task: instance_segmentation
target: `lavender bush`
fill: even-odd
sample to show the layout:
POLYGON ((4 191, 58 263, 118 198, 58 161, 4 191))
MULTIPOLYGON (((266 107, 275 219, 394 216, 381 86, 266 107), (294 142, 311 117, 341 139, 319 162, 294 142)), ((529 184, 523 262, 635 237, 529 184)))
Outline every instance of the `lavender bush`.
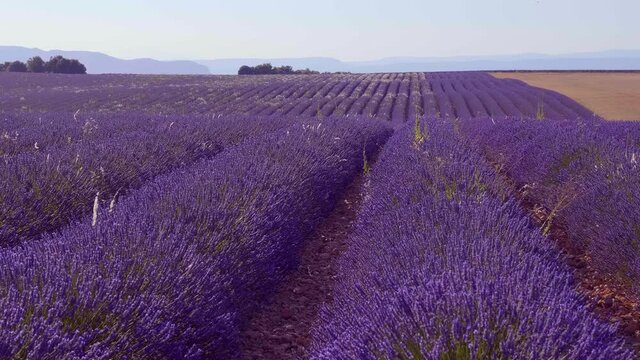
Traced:
MULTIPOLYGON (((129 189, 138 187, 151 178, 172 169, 216 154, 226 146, 237 142, 247 136, 252 136, 282 128, 292 120, 232 118, 221 119, 199 118, 166 118, 149 123, 149 127, 144 128, 147 118, 125 117, 143 130, 128 131, 114 137, 103 136, 93 141, 82 141, 50 150, 17 154, 0 163, 0 188, 4 189, 0 195, 0 246, 8 246, 39 237, 43 233, 57 230, 84 215, 90 215, 95 198, 107 203, 115 201, 129 189)), ((126 121, 114 120, 118 124, 126 121)))
POLYGON ((576 121, 502 119, 493 121, 476 120, 464 124, 463 128, 478 144, 480 151, 484 153, 512 179, 518 188, 524 188, 533 200, 547 210, 546 226, 561 225, 566 229, 571 245, 589 253, 593 267, 602 274, 628 286, 636 296, 640 296, 640 200, 637 187, 640 182, 640 168, 638 164, 640 153, 640 124, 633 122, 576 121))
POLYGON ((371 175, 370 197, 359 216, 348 250, 341 259, 340 273, 333 304, 325 307, 315 328, 312 359, 390 359, 394 358, 431 359, 522 358, 627 359, 630 355, 614 334, 614 328, 601 322, 588 312, 582 299, 573 288, 573 280, 555 248, 528 220, 490 166, 459 137, 450 123, 428 121, 428 132, 406 128, 397 132, 387 145, 371 175))
POLYGON ((129 195, 111 213, 103 209, 98 213, 96 225, 84 221, 66 229, 59 234, 0 252, 0 356, 23 358, 237 358, 238 327, 297 261, 297 252, 304 238, 333 206, 337 195, 362 168, 363 147, 369 156, 391 133, 382 123, 339 120, 319 121, 303 121, 275 133, 253 137, 209 160, 163 175, 129 195))

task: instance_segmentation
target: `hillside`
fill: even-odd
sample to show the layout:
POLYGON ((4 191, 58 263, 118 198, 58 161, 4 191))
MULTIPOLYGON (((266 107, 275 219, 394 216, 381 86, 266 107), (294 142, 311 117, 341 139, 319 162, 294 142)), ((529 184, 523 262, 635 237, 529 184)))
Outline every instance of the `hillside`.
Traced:
POLYGON ((38 55, 45 59, 55 55, 62 55, 69 58, 76 58, 86 65, 89 73, 97 74, 110 73, 137 74, 216 74, 227 75, 236 74, 241 65, 254 66, 265 63, 270 63, 275 66, 289 65, 296 69, 310 69, 322 72, 342 72, 365 73, 439 71, 488 71, 511 70, 640 70, 640 50, 615 50, 596 52, 549 55, 545 54, 526 54, 482 56, 424 57, 403 57, 399 56, 367 61, 344 61, 330 57, 246 58, 228 58, 170 61, 164 61, 147 58, 139 59, 121 59, 100 52, 53 50, 47 51, 39 49, 15 46, 0 46, 0 61, 25 60, 30 57, 38 55))
POLYGON ((0 46, 0 62, 18 60, 25 61, 29 58, 35 56, 39 56, 46 60, 52 56, 61 55, 67 58, 79 59, 87 68, 88 73, 98 74, 109 73, 152 74, 209 74, 208 69, 204 66, 191 61, 161 61, 147 58, 141 59, 121 59, 97 52, 84 51, 44 50, 36 48, 30 48, 14 46, 0 46))
POLYGON ((308 68, 323 72, 333 72, 342 71, 358 73, 407 72, 436 71, 473 71, 520 70, 640 70, 640 51, 634 50, 613 50, 597 52, 562 54, 553 55, 543 54, 525 54, 486 56, 423 57, 391 57, 368 61, 344 61, 327 57, 287 58, 247 58, 200 60, 195 60, 199 63, 208 67, 210 72, 216 74, 235 74, 240 66, 245 65, 253 66, 263 63, 270 63, 276 66, 291 65, 295 68, 308 68))

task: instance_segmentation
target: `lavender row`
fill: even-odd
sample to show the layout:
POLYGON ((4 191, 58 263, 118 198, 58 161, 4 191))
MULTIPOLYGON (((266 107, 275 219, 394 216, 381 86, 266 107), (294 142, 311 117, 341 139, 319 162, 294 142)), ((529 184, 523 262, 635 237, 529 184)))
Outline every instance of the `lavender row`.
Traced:
POLYGON ((476 121, 465 124, 466 130, 477 141, 480 148, 490 159, 503 168, 506 174, 538 204, 544 208, 547 214, 543 224, 547 230, 556 225, 563 227, 566 231, 572 246, 588 253, 593 267, 608 278, 612 278, 629 287, 640 299, 640 194, 637 189, 640 179, 640 125, 636 122, 613 122, 593 121, 581 122, 505 119, 494 121, 476 121))
MULTIPOLYGON (((90 215, 95 201, 106 203, 113 202, 130 189, 138 187, 151 178, 175 168, 217 154, 226 146, 237 142, 246 137, 281 128, 294 121, 267 118, 259 119, 248 119, 244 117, 234 117, 221 119, 199 118, 176 118, 158 117, 156 125, 152 125, 156 131, 142 130, 129 131, 113 138, 105 137, 92 141, 80 142, 46 152, 21 153, 0 162, 0 186, 3 190, 0 194, 0 246, 7 246, 34 239, 46 232, 56 231, 81 217, 90 215)), ((118 123, 127 123, 114 116, 110 120, 118 123)), ((145 117, 135 122, 139 125, 145 121, 145 117)))
POLYGON ((0 156, 4 158, 24 152, 40 152, 47 153, 58 148, 81 142, 109 141, 125 133, 135 131, 156 132, 165 130, 173 122, 190 121, 189 118, 183 118, 175 116, 170 117, 140 113, 113 114, 95 113, 30 113, 0 113, 0 156))
POLYGON ((91 359, 122 358, 234 358, 238 356, 238 329, 254 308, 270 294, 286 272, 295 265, 298 250, 306 236, 333 207, 337 197, 363 165, 363 155, 368 156, 389 136, 390 130, 381 123, 366 121, 325 120, 321 121, 302 121, 284 130, 251 138, 209 160, 159 177, 116 204, 114 212, 100 207, 95 226, 88 220, 77 224, 56 235, 0 252, 0 357, 91 359))
POLYGON ((457 133, 457 127, 443 121, 431 121, 420 131, 409 128, 397 131, 383 151, 371 175, 369 198, 358 217, 353 236, 349 240, 350 247, 340 260, 340 271, 332 304, 325 306, 315 327, 311 359, 373 359, 412 358, 417 359, 510 358, 626 359, 631 356, 614 334, 614 328, 597 320, 590 314, 573 286, 573 279, 554 246, 533 227, 491 167, 457 133))
POLYGON ((593 113, 576 102, 556 92, 544 89, 532 87, 520 81, 509 79, 497 79, 486 73, 478 72, 469 72, 465 73, 455 72, 448 73, 429 73, 427 78, 432 96, 428 95, 424 102, 425 108, 425 114, 443 118, 458 118, 462 119, 492 117, 518 116, 566 119, 590 119, 596 117, 593 113))

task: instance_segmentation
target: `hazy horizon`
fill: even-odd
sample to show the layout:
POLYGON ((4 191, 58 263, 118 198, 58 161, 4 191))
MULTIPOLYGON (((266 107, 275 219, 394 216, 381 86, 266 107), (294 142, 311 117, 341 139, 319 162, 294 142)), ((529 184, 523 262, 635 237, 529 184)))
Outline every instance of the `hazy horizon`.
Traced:
POLYGON ((351 60, 346 60, 338 57, 326 56, 320 54, 314 55, 295 57, 297 56, 286 56, 270 57, 262 56, 240 57, 200 58, 161 58, 149 56, 127 57, 118 56, 106 51, 98 49, 80 49, 76 48, 70 49, 64 48, 47 48, 17 44, 0 44, 2 46, 21 48, 31 48, 49 52, 62 51, 80 51, 93 52, 115 57, 115 58, 125 60, 130 60, 149 59, 163 61, 194 61, 248 59, 287 59, 322 58, 333 59, 345 62, 364 62, 397 58, 431 58, 436 59, 441 58, 445 59, 452 58, 498 58, 502 57, 536 55, 551 56, 574 55, 580 54, 616 52, 619 51, 632 51, 640 53, 640 46, 637 48, 611 48, 588 50, 572 52, 545 53, 541 52, 532 52, 484 54, 463 54, 446 56, 432 55, 414 55, 392 54, 382 57, 351 60))
POLYGON ((552 2, 547 0, 491 0, 476 2, 459 0, 446 2, 410 0, 394 1, 390 7, 383 1, 345 1, 331 0, 320 2, 282 0, 275 6, 271 3, 246 0, 231 2, 190 0, 179 3, 162 1, 156 2, 141 0, 130 1, 118 0, 107 3, 92 3, 90 8, 78 0, 52 3, 37 0, 29 3, 15 2, 3 7, 4 16, 0 44, 45 49, 97 51, 124 59, 153 58, 162 60, 195 59, 329 57, 347 61, 364 61, 392 57, 492 56, 537 53, 544 54, 559 54, 624 49, 640 49, 640 28, 635 25, 635 14, 640 13, 640 3, 628 0, 615 0, 605 4, 596 0, 552 2))

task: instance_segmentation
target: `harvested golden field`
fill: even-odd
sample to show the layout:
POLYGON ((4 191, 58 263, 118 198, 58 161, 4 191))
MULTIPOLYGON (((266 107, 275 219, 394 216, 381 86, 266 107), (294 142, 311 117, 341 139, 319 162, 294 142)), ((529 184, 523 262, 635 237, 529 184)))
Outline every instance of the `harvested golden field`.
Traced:
POLYGON ((521 80, 533 86, 554 90, 572 98, 606 119, 619 120, 640 120, 640 73, 613 73, 569 72, 565 73, 543 72, 518 73, 512 72, 491 73, 497 78, 512 78, 521 80))

